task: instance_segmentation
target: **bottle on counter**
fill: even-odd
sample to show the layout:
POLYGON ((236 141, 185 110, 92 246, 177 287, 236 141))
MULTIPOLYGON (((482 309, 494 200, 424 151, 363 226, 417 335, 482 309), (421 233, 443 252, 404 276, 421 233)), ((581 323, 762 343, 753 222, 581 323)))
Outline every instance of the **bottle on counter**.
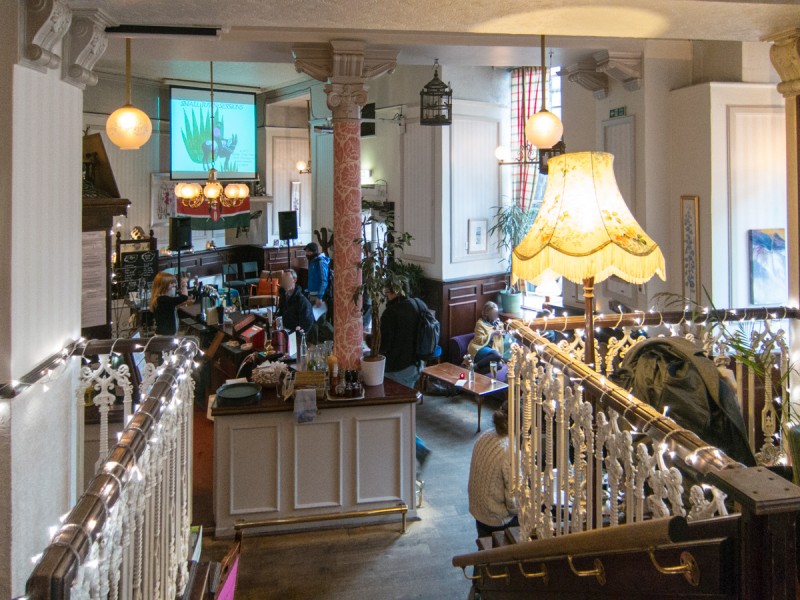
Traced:
POLYGON ((298 335, 297 354, 297 364, 298 370, 305 371, 308 365, 308 350, 305 333, 303 330, 298 330, 297 335, 298 335))
POLYGON ((337 387, 339 380, 339 375, 338 360, 336 356, 331 353, 327 358, 327 366, 329 381, 329 385, 330 389, 335 391, 337 387))

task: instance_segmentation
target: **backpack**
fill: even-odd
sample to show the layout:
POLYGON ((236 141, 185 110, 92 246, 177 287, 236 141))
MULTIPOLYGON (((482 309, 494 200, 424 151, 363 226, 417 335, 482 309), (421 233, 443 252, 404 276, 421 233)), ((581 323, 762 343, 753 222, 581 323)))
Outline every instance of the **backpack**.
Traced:
POLYGON ((434 354, 438 345, 440 336, 440 324, 425 303, 420 298, 413 298, 412 301, 417 309, 418 315, 416 342, 416 355, 419 360, 425 360, 434 354))

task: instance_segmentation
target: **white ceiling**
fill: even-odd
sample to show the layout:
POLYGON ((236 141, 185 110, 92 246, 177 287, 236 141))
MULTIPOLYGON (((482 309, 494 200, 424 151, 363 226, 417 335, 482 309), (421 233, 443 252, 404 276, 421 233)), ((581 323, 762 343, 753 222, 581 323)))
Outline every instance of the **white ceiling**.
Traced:
MULTIPOLYGON (((78 0, 69 3, 74 7, 101 8, 116 24, 220 27, 218 38, 152 36, 132 41, 133 75, 155 80, 174 79, 204 82, 208 80, 208 60, 215 60, 215 82, 272 89, 307 79, 292 68, 291 45, 302 42, 325 42, 335 39, 360 39, 371 45, 398 48, 400 64, 431 64, 436 57, 445 65, 504 66, 539 64, 539 34, 548 34, 547 46, 554 49, 553 65, 567 64, 593 50, 605 49, 622 51, 641 49, 645 39, 757 41, 773 33, 800 26, 800 0, 613 0, 613 4, 599 0, 402 0, 213 0, 78 0)), ((122 37, 113 37, 96 70, 121 74, 124 70, 124 45, 122 37)))

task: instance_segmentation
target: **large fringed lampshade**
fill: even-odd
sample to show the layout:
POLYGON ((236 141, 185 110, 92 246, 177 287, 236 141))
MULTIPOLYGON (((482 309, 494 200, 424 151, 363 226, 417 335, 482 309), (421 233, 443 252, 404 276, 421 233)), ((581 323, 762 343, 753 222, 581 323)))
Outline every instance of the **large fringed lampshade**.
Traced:
POLYGON ((629 210, 618 188, 613 169, 613 155, 594 151, 565 154, 551 158, 548 165, 549 175, 542 205, 529 232, 512 253, 512 278, 536 282, 545 273, 549 271, 583 285, 587 323, 587 363, 593 364, 593 284, 614 275, 634 284, 644 283, 655 275, 666 280, 664 258, 658 246, 641 228, 629 210))

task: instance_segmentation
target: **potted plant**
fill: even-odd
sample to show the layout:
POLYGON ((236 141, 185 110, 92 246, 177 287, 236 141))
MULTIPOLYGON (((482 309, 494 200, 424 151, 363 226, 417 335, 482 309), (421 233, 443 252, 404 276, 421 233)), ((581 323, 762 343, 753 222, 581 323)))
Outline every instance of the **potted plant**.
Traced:
POLYGON ((538 211, 538 206, 534 207, 532 203, 526 205, 517 201, 512 202, 495 207, 495 221, 488 231, 489 236, 495 233, 499 233, 499 244, 505 255, 502 260, 506 260, 508 277, 506 290, 500 293, 503 313, 518 314, 521 308, 522 296, 517 286, 511 284, 512 254, 515 247, 521 242, 532 226, 538 211))
POLYGON ((395 252, 408 246, 413 238, 409 233, 398 233, 395 229, 394 212, 380 202, 372 203, 364 202, 363 207, 371 213, 362 219, 362 237, 354 241, 361 245, 362 257, 359 265, 362 275, 362 284, 354 292, 353 300, 356 304, 363 299, 369 301, 372 322, 368 357, 362 361, 362 374, 365 385, 380 385, 383 381, 385 357, 379 354, 381 339, 380 308, 384 298, 384 289, 391 289, 397 292, 407 288, 408 280, 402 269, 404 263, 394 257, 395 252))

